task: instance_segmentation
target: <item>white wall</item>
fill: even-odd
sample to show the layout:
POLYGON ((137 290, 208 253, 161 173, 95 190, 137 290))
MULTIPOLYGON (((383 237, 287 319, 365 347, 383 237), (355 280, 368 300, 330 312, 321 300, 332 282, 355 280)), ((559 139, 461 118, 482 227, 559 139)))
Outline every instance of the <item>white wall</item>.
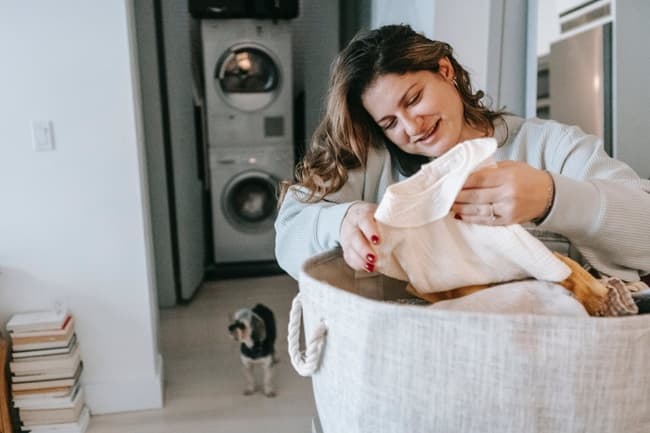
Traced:
POLYGON ((615 3, 614 42, 613 52, 614 78, 614 156, 630 165, 641 177, 650 179, 650 142, 647 131, 650 112, 648 105, 650 98, 650 51, 647 46, 650 35, 650 3, 646 0, 622 0, 615 3))
POLYGON ((490 0, 490 22, 487 29, 488 49, 484 52, 487 64, 486 71, 487 77, 486 92, 492 99, 492 106, 499 109, 504 108, 508 112, 521 116, 525 116, 526 106, 527 60, 529 56, 535 57, 528 47, 529 21, 529 9, 526 1, 490 0))
POLYGON ((397 23, 408 23, 417 31, 424 33, 427 37, 447 42, 452 45, 456 59, 467 69, 471 76, 472 85, 475 90, 482 90, 492 99, 494 108, 505 106, 508 111, 523 115, 524 110, 525 76, 525 33, 525 5, 521 2, 507 2, 503 0, 464 0, 460 3, 456 0, 407 0, 403 2, 391 2, 387 0, 372 0, 371 26, 375 27, 386 24, 397 23))
POLYGON ((151 258, 151 246, 142 140, 138 127, 139 119, 137 80, 132 49, 129 1, 96 2, 32 0, 28 2, 0 2, 0 96, 0 321, 4 324, 13 312, 51 307, 56 300, 66 303, 74 314, 85 367, 82 378, 91 410, 96 413, 159 407, 162 403, 161 359, 158 353, 157 314, 151 258), (54 127, 56 151, 35 153, 31 143, 30 122, 35 119, 50 120, 54 127))
POLYGON ((560 28, 558 10, 558 3, 563 2, 560 0, 542 0, 536 2, 537 6, 537 55, 540 56, 550 54, 550 47, 551 43, 558 39, 560 35, 560 28))
POLYGON ((456 59, 470 72, 473 86, 477 89, 485 89, 487 73, 487 57, 489 21, 490 2, 483 0, 464 0, 461 8, 456 0, 409 0, 405 2, 395 2, 388 0, 373 0, 371 14, 371 24, 373 28, 389 24, 408 24, 416 31, 422 33, 429 38, 445 41, 452 45, 456 59))
POLYGON ((450 43, 454 49, 454 54, 459 63, 465 67, 471 75, 472 85, 475 90, 480 89, 490 93, 487 89, 488 63, 488 51, 490 30, 489 26, 490 6, 491 1, 479 0, 464 0, 461 8, 456 0, 436 0, 435 29, 434 38, 450 43))
POLYGON ((423 0, 393 1, 395 0, 372 0, 371 15, 371 26, 374 28, 384 25, 393 24, 409 24, 416 31, 422 33, 430 38, 434 38, 434 18, 435 8, 439 1, 423 0))
POLYGON ((313 133, 319 124, 323 114, 326 101, 330 66, 339 51, 339 36, 340 32, 339 13, 339 3, 335 1, 301 0, 299 6, 299 16, 291 21, 293 34, 292 43, 293 47, 292 51, 294 68, 294 99, 300 91, 304 91, 305 105, 304 122, 305 132, 304 143, 299 144, 309 147, 313 133))

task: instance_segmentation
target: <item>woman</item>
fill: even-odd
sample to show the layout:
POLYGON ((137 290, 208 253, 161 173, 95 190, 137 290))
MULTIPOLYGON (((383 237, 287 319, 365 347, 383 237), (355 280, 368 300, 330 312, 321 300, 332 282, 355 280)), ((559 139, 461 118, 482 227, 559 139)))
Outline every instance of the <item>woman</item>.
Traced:
POLYGON ((625 164, 606 156, 599 138, 585 134, 579 128, 537 119, 526 120, 488 109, 482 104, 483 92, 472 90, 468 74, 456 60, 449 44, 430 40, 403 25, 390 25, 359 35, 341 52, 333 65, 326 114, 315 134, 311 148, 297 170, 298 183, 286 190, 276 223, 276 254, 279 264, 296 279, 303 260, 318 252, 340 246, 346 263, 353 269, 372 272, 379 260, 375 248, 380 242, 373 217, 376 207, 388 186, 415 173, 422 164, 443 154, 460 142, 479 137, 493 137, 500 143, 495 155, 497 166, 476 171, 468 179, 451 209, 457 218, 470 223, 500 225, 533 223, 541 231, 553 232, 567 238, 591 266, 603 274, 637 282, 640 275, 650 272, 650 181, 641 179, 625 164))

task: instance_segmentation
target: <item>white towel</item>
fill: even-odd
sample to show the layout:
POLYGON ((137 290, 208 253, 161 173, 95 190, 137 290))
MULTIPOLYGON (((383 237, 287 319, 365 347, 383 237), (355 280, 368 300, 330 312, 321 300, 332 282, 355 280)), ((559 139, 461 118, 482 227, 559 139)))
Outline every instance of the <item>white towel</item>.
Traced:
POLYGON ((566 279, 571 273, 570 269, 539 241, 519 225, 493 226, 473 224, 454 219, 450 211, 456 197, 469 175, 479 168, 493 163, 491 156, 496 151, 496 141, 492 138, 481 138, 460 143, 442 156, 425 165, 413 176, 388 188, 375 213, 381 242, 378 246, 379 259, 376 270, 391 277, 407 281, 421 293, 439 292, 465 286, 513 281, 532 277, 541 280, 556 282, 566 279))
POLYGON ((505 314, 524 314, 570 316, 588 316, 587 312, 580 302, 576 300, 568 290, 557 284, 545 281, 527 280, 493 286, 463 297, 439 301, 429 306, 429 308, 443 310, 505 314))

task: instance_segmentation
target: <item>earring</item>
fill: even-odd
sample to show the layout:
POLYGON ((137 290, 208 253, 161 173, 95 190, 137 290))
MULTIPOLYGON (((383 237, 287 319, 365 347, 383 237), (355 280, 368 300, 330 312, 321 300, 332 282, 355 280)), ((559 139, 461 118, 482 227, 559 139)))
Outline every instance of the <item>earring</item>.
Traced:
POLYGON ((453 77, 452 82, 453 84, 457 89, 458 85, 458 84, 455 77, 454 79, 453 77))

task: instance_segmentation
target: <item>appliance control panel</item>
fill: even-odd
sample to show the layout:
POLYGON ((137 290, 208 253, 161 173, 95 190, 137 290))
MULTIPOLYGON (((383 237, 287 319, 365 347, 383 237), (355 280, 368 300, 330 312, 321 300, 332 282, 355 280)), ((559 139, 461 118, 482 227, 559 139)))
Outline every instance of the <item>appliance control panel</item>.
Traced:
POLYGON ((210 149, 210 159, 213 164, 226 165, 245 165, 266 167, 276 162, 289 161, 293 164, 293 155, 291 150, 284 147, 279 148, 273 147, 265 147, 263 148, 244 148, 246 149, 236 148, 210 149))

